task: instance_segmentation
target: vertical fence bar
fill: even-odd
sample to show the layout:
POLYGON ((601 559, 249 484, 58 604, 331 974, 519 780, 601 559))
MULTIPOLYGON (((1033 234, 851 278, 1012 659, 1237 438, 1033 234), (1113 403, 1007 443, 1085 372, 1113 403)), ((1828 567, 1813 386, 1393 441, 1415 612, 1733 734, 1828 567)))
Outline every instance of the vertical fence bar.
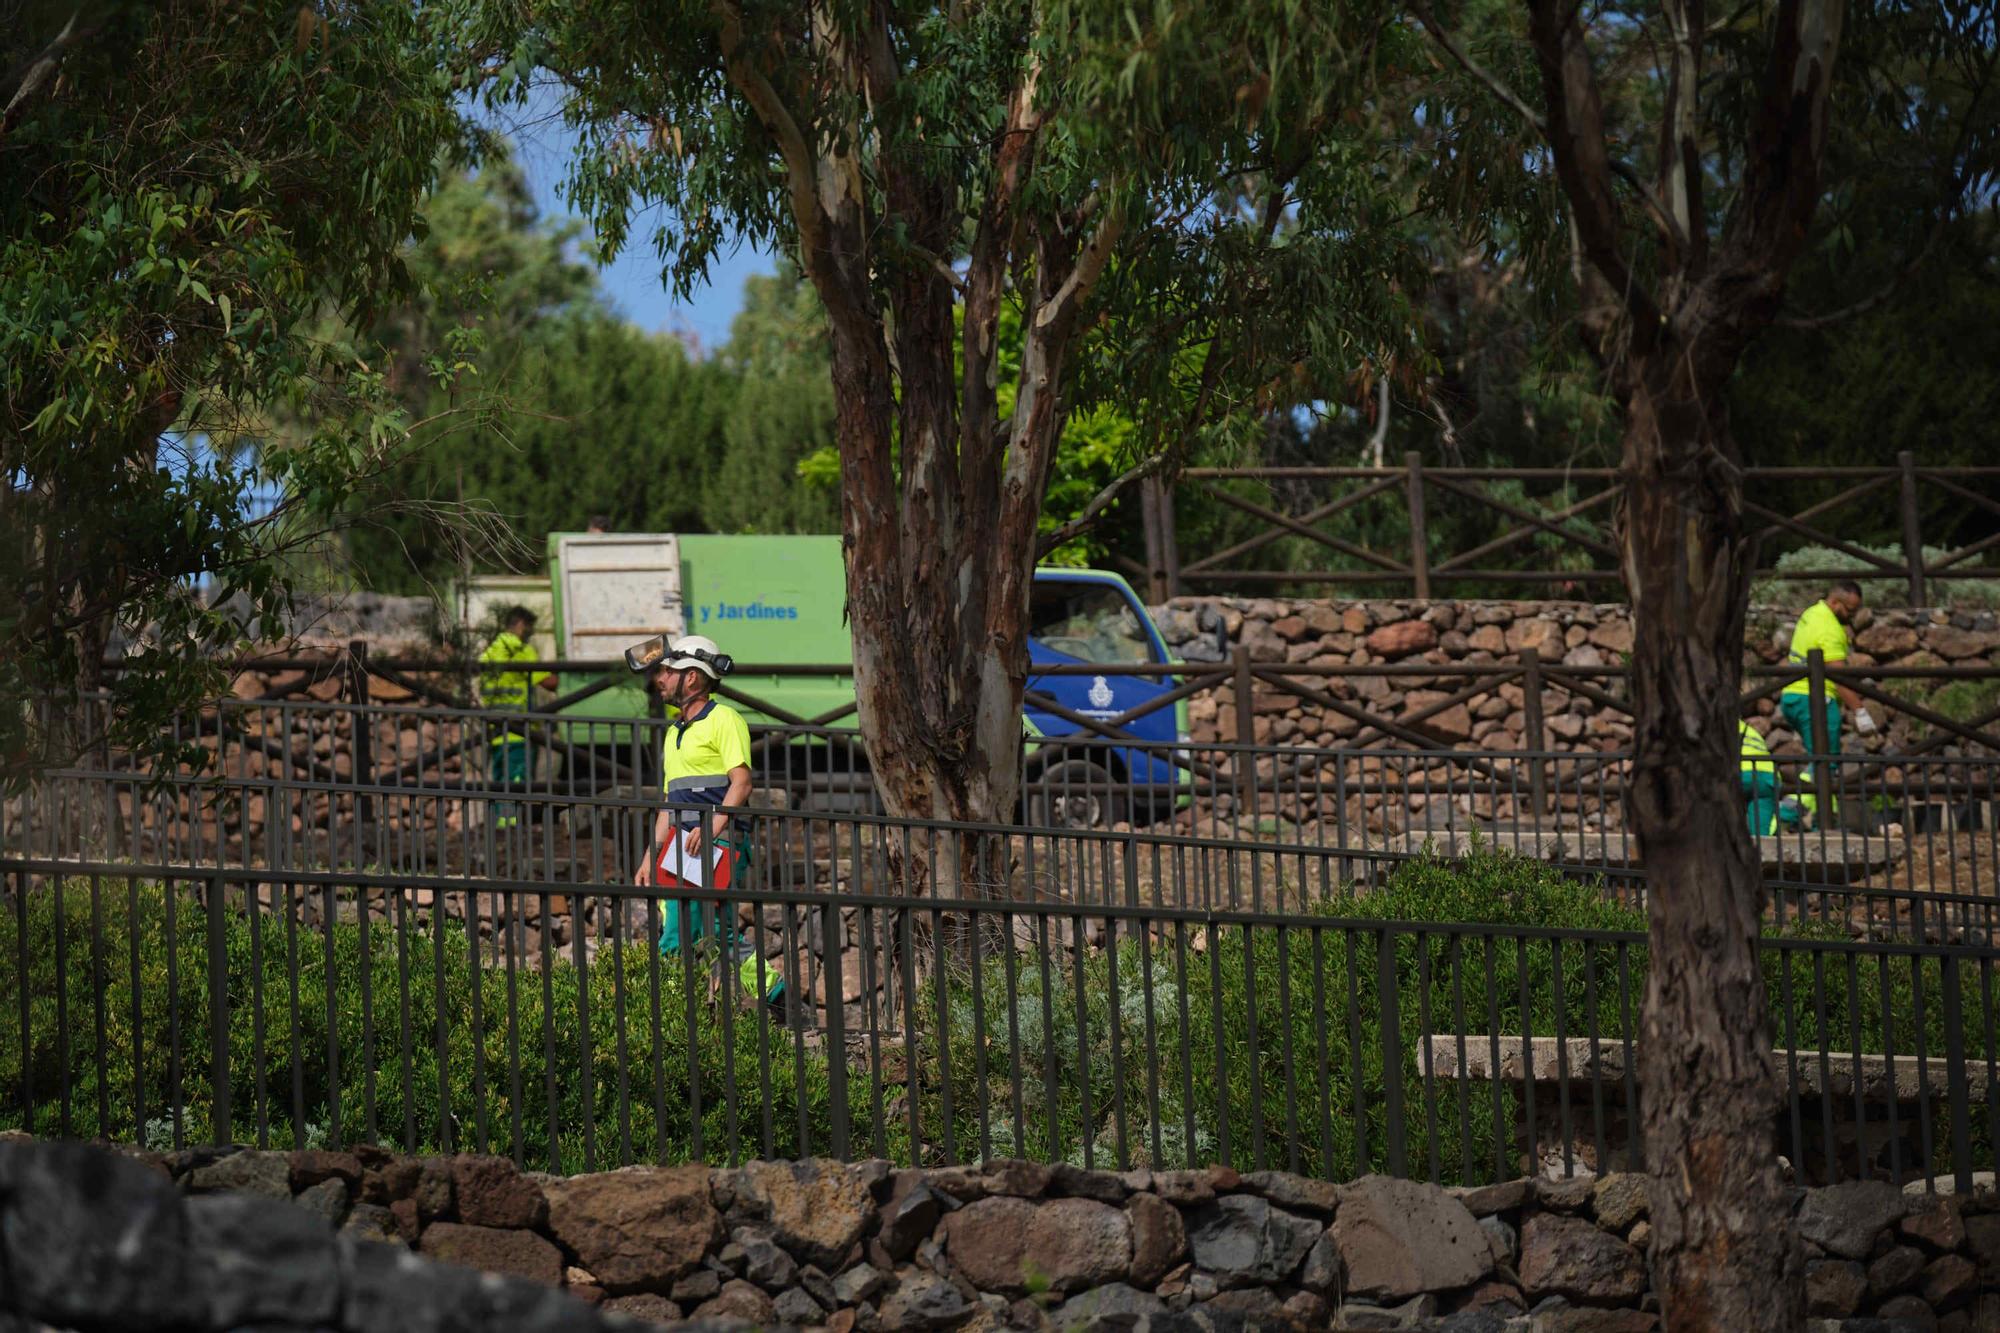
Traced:
POLYGON ((1420 451, 1410 450, 1405 455, 1410 536, 1410 550, 1414 595, 1418 599, 1430 599, 1431 591, 1427 544, 1427 532, 1422 455, 1420 451))
POLYGON ((1404 1097, 1399 1006, 1399 984, 1394 935, 1385 928, 1377 934, 1379 1029, 1382 1044, 1384 1112, 1387 1153, 1386 1172, 1392 1176, 1407 1177, 1406 1127, 1404 1121, 1404 1097))
POLYGON ((1950 1143, 1955 1191, 1961 1199, 1969 1198, 1973 1188, 1969 1099, 1960 979, 1957 956, 1948 950, 1940 958, 1941 985, 1950 1143))
POLYGON ((1239 821, 1242 836, 1254 834, 1257 817, 1256 776, 1256 758, 1250 748, 1254 743, 1253 677, 1247 648, 1239 643, 1233 651, 1233 682, 1234 706, 1237 728, 1237 748, 1234 755, 1238 789, 1239 821))
POLYGON ((1832 770, 1827 758, 1831 739, 1827 731, 1825 709, 1827 685, 1823 652, 1816 648, 1808 653, 1809 715, 1809 747, 1812 757, 1811 783, 1817 807, 1816 823, 1824 847, 1825 837, 1835 809, 1832 770))
POLYGON ((215 1144, 231 1143, 233 1132, 230 1093, 229 1030, 229 1004, 227 992, 227 958, 223 895, 225 891, 223 878, 215 876, 208 881, 206 926, 212 1092, 211 1137, 215 1144))
MULTIPOLYGON (((827 972, 824 978, 828 1088, 828 1100, 831 1113, 831 1153, 837 1160, 848 1158, 850 1136, 847 1095, 847 1057, 845 1023, 845 981, 843 975, 844 927, 841 909, 830 905, 821 909, 823 937, 827 972)), ((764 997, 760 993, 755 999, 761 1002, 764 997)))
POLYGON ((1523 669, 1523 708, 1525 728, 1524 744, 1534 757, 1529 762, 1529 781, 1534 833, 1539 836, 1542 831, 1542 819, 1548 807, 1548 778, 1546 760, 1540 756, 1548 747, 1543 707, 1543 679, 1541 658, 1538 648, 1531 646, 1523 650, 1519 660, 1523 669))
POLYGON ((1915 610, 1926 607, 1926 572, 1923 551, 1917 491, 1918 480, 1914 452, 1901 450, 1897 456, 1900 481, 1899 505, 1904 556, 1908 579, 1908 605, 1915 610))
POLYGON ((370 675, 367 667, 368 647, 366 640, 357 639, 350 642, 347 668, 351 723, 352 771, 354 779, 363 788, 357 793, 354 806, 356 861, 357 869, 366 864, 363 851, 374 822, 374 797, 365 789, 374 782, 373 739, 374 725, 370 705, 370 675))
MULTIPOLYGON (((17 966, 21 1060, 20 1083, 22 1127, 32 1135, 36 1130, 32 1072, 33 1034, 29 958, 28 874, 23 871, 15 873, 15 893, 17 966)), ((132 913, 131 946, 136 959, 139 934, 137 910, 132 913)), ((138 970, 135 962, 133 970, 135 981, 133 991, 135 1011, 139 1003, 138 970)), ((142 1078, 139 1057, 135 1051, 134 1062, 135 1079, 142 1078)), ((141 1029, 135 1022, 134 1037, 136 1042, 141 1029)))

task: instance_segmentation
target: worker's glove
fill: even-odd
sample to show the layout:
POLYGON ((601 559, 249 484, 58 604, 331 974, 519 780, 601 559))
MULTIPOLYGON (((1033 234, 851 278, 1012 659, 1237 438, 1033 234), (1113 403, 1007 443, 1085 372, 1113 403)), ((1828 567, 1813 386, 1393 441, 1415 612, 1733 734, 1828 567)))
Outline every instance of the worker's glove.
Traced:
POLYGON ((1874 734, 1878 727, 1870 712, 1865 708, 1857 710, 1855 718, 1855 726, 1858 733, 1865 736, 1874 734))

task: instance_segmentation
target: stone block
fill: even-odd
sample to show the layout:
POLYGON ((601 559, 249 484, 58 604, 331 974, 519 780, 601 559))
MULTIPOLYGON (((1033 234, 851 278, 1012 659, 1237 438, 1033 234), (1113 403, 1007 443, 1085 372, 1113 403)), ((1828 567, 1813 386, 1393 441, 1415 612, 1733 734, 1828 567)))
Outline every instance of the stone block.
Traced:
POLYGON ((1841 1257, 1859 1260, 1869 1258, 1877 1235, 1899 1221, 1908 1210, 1908 1200, 1895 1186, 1879 1181, 1854 1181, 1807 1191, 1798 1214, 1798 1227, 1802 1237, 1841 1257))
POLYGON ((1194 1211, 1187 1220, 1188 1245, 1198 1268, 1213 1274, 1223 1286, 1285 1282, 1296 1272, 1323 1231, 1323 1224, 1277 1209, 1261 1196, 1239 1194, 1223 1197, 1194 1211))
POLYGON ((667 1290, 674 1280, 696 1268, 709 1248, 723 1240, 722 1222, 709 1197, 707 1167, 688 1166, 672 1168, 637 1168, 546 1183, 550 1232, 598 1277, 600 1285, 613 1294, 667 1290))
POLYGON ((876 1216, 871 1192, 835 1161, 815 1159, 796 1163, 750 1163, 739 1174, 738 1197, 759 1216, 769 1220, 774 1238, 800 1260, 828 1270, 839 1264, 876 1216))
POLYGON ((1355 1294, 1395 1299, 1467 1286, 1491 1273, 1493 1265, 1490 1243, 1465 1205, 1435 1186, 1385 1176, 1369 1176, 1342 1190, 1332 1232, 1345 1269, 1347 1289, 1355 1294))
POLYGON ((1189 1253, 1185 1225, 1178 1209, 1153 1194, 1134 1194, 1124 1205, 1130 1224, 1133 1254, 1131 1268, 1132 1281, 1142 1287, 1153 1287, 1189 1253))
POLYGON ((438 1221, 425 1228, 418 1249, 426 1258, 487 1272, 523 1278, 550 1286, 561 1286, 565 1267, 560 1250, 535 1232, 438 1221))
POLYGON ((189 1174, 188 1185, 190 1193, 232 1192, 288 1201, 292 1197, 291 1166, 285 1153, 244 1149, 197 1168, 189 1174))
POLYGON ((524 1177, 512 1161, 504 1157, 464 1155, 450 1159, 458 1217, 465 1223, 488 1227, 538 1229, 547 1219, 547 1201, 542 1189, 524 1177))
POLYGON ((1637 1249, 1580 1217, 1538 1214, 1527 1219, 1522 1228, 1521 1262, 1518 1269, 1524 1290, 1533 1298, 1557 1295, 1573 1300, 1604 1304, 1635 1301, 1646 1287, 1646 1267, 1637 1249))

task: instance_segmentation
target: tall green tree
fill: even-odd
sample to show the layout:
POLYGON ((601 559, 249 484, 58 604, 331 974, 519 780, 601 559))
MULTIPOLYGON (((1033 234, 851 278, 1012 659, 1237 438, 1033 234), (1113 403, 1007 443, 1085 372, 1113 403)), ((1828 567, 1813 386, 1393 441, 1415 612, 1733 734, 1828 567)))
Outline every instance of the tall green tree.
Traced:
POLYGON ((581 531, 592 516, 604 516, 615 531, 706 531, 709 527, 706 499, 724 454, 723 435, 738 393, 736 380, 713 362, 698 361, 677 338, 640 329, 599 307, 566 315, 520 340, 492 343, 478 355, 481 402, 476 414, 427 434, 393 474, 403 502, 379 510, 350 530, 348 541, 358 576, 375 588, 402 592, 432 591, 462 570, 533 572, 543 567, 546 536, 554 531, 581 531))
POLYGON ((829 375, 824 312, 812 288, 789 262, 781 261, 776 272, 746 279, 742 307, 732 324, 730 339, 717 354, 721 367, 738 382, 738 392, 723 431, 721 452, 712 471, 704 515, 708 529, 721 532, 822 533, 838 528, 838 489, 803 473, 808 460, 832 446, 835 411, 829 375))
POLYGON ((360 317, 406 282, 400 254, 437 161, 461 130, 430 9, 364 0, 319 8, 267 0, 237 3, 10 0, 0 6, 0 632, 0 767, 13 780, 92 741, 74 707, 54 734, 38 729, 21 701, 111 688, 114 741, 157 751, 161 718, 210 694, 220 682, 213 658, 257 629, 275 629, 292 587, 283 557, 292 545, 338 522, 406 444, 405 420, 377 367, 312 335, 313 313, 326 303, 360 317), (287 447, 244 460, 277 410, 309 424, 287 447), (190 594, 200 576, 248 596, 248 620, 190 594), (102 656, 118 631, 137 637, 127 670, 105 681, 102 656), (253 518, 244 500, 258 480, 282 487, 283 502, 253 518))
POLYGON ((722 433, 737 402, 736 375, 696 358, 677 339, 640 330, 607 306, 577 222, 541 216, 521 173, 504 149, 496 149, 472 169, 448 171, 424 205, 429 227, 405 246, 405 263, 414 280, 408 299, 379 309, 365 329, 335 324, 332 333, 359 348, 378 347, 389 384, 413 417, 437 420, 393 471, 394 503, 372 505, 347 534, 347 550, 357 579, 377 589, 407 593, 436 588, 465 569, 530 571, 541 567, 548 532, 580 529, 597 514, 624 530, 707 531, 709 491, 724 454, 722 433), (421 374, 422 350, 447 340, 457 347, 461 373, 445 386, 421 374))
POLYGON ((1756 958, 1765 890, 1736 796, 1737 719, 1748 574, 1742 470, 1746 457, 1729 418, 1730 385, 1748 349, 1784 311, 1788 280, 1827 218, 1839 226, 1840 204, 1821 210, 1831 172, 1865 145, 1891 146, 1917 188, 1905 190, 1920 235, 1956 213, 1968 189, 1990 190, 1995 132, 1982 103, 1995 65, 1991 12, 1971 6, 1846 5, 1840 0, 1775 0, 1711 15, 1699 0, 1579 8, 1562 0, 1529 0, 1524 27, 1479 50, 1496 10, 1474 5, 1454 32, 1420 0, 1414 6, 1440 47, 1529 138, 1513 152, 1486 155, 1495 177, 1526 162, 1557 190, 1546 233, 1566 245, 1577 327, 1620 409, 1624 491, 1618 520, 1621 562, 1637 629, 1631 667, 1636 751, 1625 805, 1647 870, 1650 961, 1639 1054, 1644 1144, 1653 1179, 1651 1263, 1669 1329, 1798 1328, 1804 1312, 1802 1261, 1771 1132, 1780 1086, 1756 958), (1539 88, 1524 99, 1514 81, 1530 58, 1539 88))
MULTIPOLYGON (((1383 231, 1390 160, 1365 128, 1366 88, 1401 37, 1381 8, 1278 0, 1132 7, 1085 0, 967 6, 788 4, 773 0, 518 5, 467 0, 471 53, 510 80, 546 70, 585 143, 571 185, 604 238, 619 243, 638 209, 664 205, 659 244, 670 280, 686 291, 733 233, 793 256, 826 310, 859 718, 886 807, 903 816, 1009 819, 1018 791, 1028 592, 1061 422, 1115 396, 1141 425, 1134 458, 1160 452, 1300 366, 1335 377, 1358 348, 1401 338, 1383 231), (1018 309, 1024 341, 1006 406, 998 357, 1002 309, 1018 309)), ((977 871, 946 848, 939 874, 962 890, 977 889, 977 871)))

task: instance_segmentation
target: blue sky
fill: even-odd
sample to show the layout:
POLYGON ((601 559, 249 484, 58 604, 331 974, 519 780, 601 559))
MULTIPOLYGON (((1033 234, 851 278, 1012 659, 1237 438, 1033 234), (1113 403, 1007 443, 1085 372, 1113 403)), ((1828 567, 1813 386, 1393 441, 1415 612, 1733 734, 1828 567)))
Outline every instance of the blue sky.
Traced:
MULTIPOLYGON (((731 322, 741 306, 743 282, 751 275, 773 271, 771 257, 744 245, 719 260, 713 267, 710 285, 689 304, 679 304, 663 286, 658 262, 642 224, 619 256, 599 273, 603 289, 622 314, 644 328, 692 336, 704 352, 712 352, 728 339, 731 322)), ((576 137, 555 115, 533 106, 526 111, 495 117, 493 122, 513 139, 520 165, 545 216, 567 216, 574 213, 560 193, 576 137)))

